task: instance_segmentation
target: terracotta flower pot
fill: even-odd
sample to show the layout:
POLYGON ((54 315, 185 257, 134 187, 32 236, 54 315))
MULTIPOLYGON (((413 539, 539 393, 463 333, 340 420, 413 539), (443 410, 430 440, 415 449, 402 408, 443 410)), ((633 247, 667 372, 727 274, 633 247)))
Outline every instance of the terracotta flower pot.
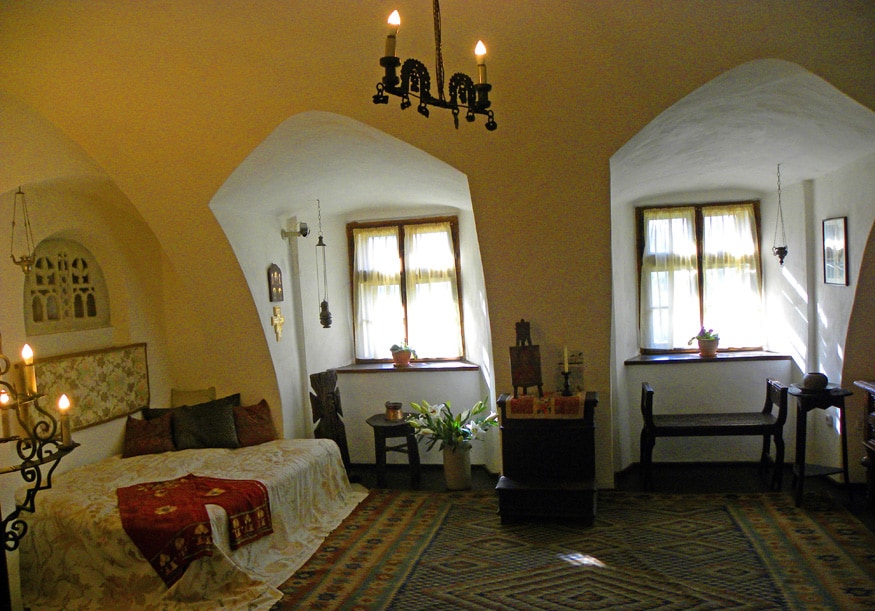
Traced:
POLYGON ((400 351, 396 351, 392 353, 393 360, 396 367, 404 367, 409 366, 410 360, 412 356, 412 351, 408 350, 402 350, 400 351))
POLYGON ((699 354, 703 357, 715 357, 717 353, 719 339, 698 339, 699 354))

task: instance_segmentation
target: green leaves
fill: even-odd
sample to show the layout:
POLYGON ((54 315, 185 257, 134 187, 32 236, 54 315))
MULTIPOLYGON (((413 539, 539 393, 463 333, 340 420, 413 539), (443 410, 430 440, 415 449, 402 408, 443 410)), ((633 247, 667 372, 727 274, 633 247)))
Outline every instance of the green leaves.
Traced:
POLYGON ((476 418, 488 409, 485 399, 476 403, 473 407, 458 414, 453 414, 450 403, 441 403, 433 406, 423 400, 421 404, 410 403, 416 414, 408 418, 408 422, 413 428, 418 439, 428 439, 426 450, 431 450, 439 441, 441 450, 445 447, 455 448, 464 443, 483 438, 488 428, 498 424, 497 414, 491 412, 486 418, 476 418))

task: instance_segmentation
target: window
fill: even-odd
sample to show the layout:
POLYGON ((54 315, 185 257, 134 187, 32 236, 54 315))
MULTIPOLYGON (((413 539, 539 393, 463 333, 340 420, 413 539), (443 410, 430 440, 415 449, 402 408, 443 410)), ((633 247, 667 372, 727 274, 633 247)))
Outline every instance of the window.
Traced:
POLYGON ((640 268, 639 302, 640 306, 639 330, 641 350, 688 349, 688 341, 701 327, 712 328, 720 335, 720 348, 762 348, 764 335, 757 210, 756 202, 735 203, 638 209, 640 268))
POLYGON ((26 332, 30 335, 36 335, 90 329, 109 326, 109 298, 101 269, 93 255, 78 242, 62 239, 51 239, 42 241, 36 248, 34 268, 25 280, 24 291, 26 332))
POLYGON ((390 345, 406 341, 415 349, 419 358, 432 359, 459 359, 463 355, 457 218, 453 217, 373 223, 350 223, 347 229, 350 244, 356 359, 362 361, 390 359, 390 345))

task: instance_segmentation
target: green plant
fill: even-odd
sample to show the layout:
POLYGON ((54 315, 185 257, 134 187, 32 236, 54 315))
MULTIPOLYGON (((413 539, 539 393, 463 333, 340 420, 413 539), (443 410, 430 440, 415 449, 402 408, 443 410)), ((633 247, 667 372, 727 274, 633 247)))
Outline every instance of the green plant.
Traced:
POLYGON ((433 406, 424 401, 420 404, 410 403, 416 414, 408 416, 408 422, 413 428, 418 439, 428 439, 426 450, 430 450, 436 443, 440 442, 440 450, 446 447, 455 448, 466 442, 482 439, 489 427, 498 425, 497 413, 493 412, 482 418, 476 418, 488 409, 485 400, 480 400, 473 407, 458 414, 454 415, 449 402, 437 404, 433 406))
POLYGON ((410 351, 412 358, 418 358, 415 350, 403 341, 398 344, 393 344, 390 348, 390 350, 393 354, 397 352, 410 351))
POLYGON ((698 340, 719 340, 719 335, 712 329, 705 330, 703 326, 699 332, 688 341, 688 345, 692 345, 693 341, 698 340))

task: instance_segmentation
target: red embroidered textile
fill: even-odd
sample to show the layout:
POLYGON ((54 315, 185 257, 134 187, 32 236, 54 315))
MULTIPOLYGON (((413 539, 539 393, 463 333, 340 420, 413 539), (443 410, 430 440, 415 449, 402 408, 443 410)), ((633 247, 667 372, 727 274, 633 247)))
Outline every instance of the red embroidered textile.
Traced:
POLYGON ((184 573, 189 564, 200 557, 211 555, 213 544, 209 518, 205 505, 212 504, 222 506, 228 514, 230 546, 233 550, 273 532, 267 487, 260 482, 253 480, 230 480, 190 475, 173 480, 144 483, 117 489, 122 526, 168 587, 172 586, 184 573))
POLYGON ((582 418, 584 401, 582 395, 563 396, 552 393, 546 393, 544 397, 538 397, 526 395, 511 399, 506 409, 506 417, 511 418, 582 418))

